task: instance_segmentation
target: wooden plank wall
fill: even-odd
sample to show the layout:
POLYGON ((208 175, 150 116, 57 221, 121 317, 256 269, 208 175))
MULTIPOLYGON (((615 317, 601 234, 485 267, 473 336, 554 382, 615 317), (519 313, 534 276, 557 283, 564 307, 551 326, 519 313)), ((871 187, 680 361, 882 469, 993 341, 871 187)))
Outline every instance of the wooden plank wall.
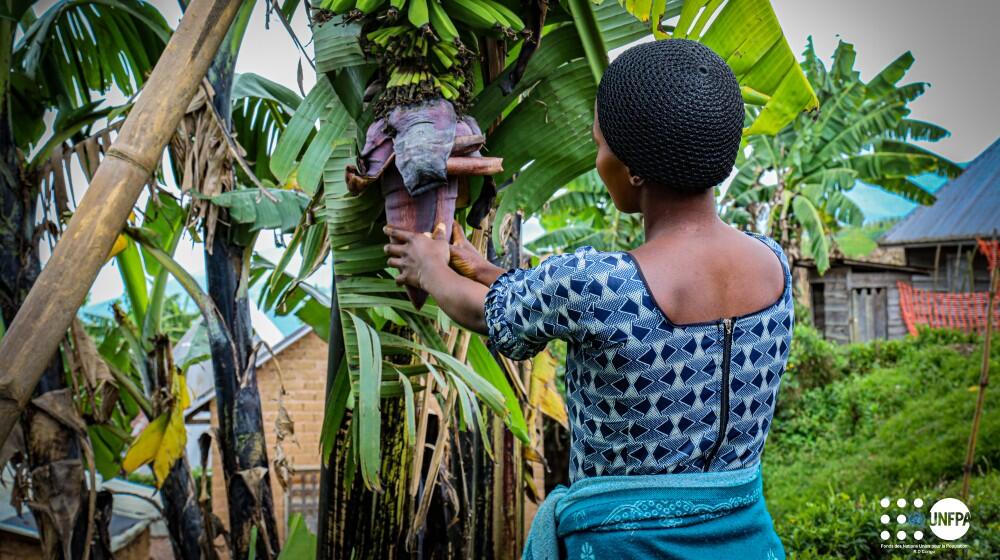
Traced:
POLYGON ((849 301, 847 283, 848 267, 841 266, 829 269, 823 276, 819 276, 814 270, 810 271, 810 283, 815 284, 819 283, 823 284, 823 305, 821 310, 823 317, 821 322, 824 327, 823 335, 829 340, 841 343, 846 343, 850 341, 849 315, 849 301))
MULTIPOLYGON (((899 292, 896 286, 897 281, 924 283, 926 277, 905 272, 885 271, 877 272, 859 271, 847 266, 838 266, 830 269, 822 278, 813 271, 809 279, 812 284, 823 284, 822 293, 823 302, 819 309, 822 314, 823 335, 829 340, 841 343, 863 341, 874 337, 896 339, 906 336, 907 332, 903 322, 899 304, 899 292)), ((818 310, 814 304, 814 313, 818 310)))
POLYGON ((877 271, 855 266, 835 265, 820 277, 813 268, 809 273, 808 283, 813 287, 812 307, 814 322, 828 340, 843 343, 862 341, 875 337, 901 338, 908 334, 900 311, 897 281, 908 282, 919 289, 956 292, 988 290, 989 274, 985 257, 977 251, 974 244, 966 243, 962 245, 944 245, 939 249, 935 246, 905 248, 907 266, 933 270, 936 262, 938 266, 938 276, 890 270, 877 271))
POLYGON ((926 290, 952 292, 977 291, 987 291, 989 286, 989 275, 987 259, 973 245, 968 243, 963 245, 942 246, 938 257, 936 247, 919 247, 906 249, 907 263, 911 266, 923 267, 933 271, 936 258, 939 268, 936 282, 933 273, 914 282, 915 287, 926 290), (972 256, 971 275, 974 279, 970 290, 970 253, 972 256))

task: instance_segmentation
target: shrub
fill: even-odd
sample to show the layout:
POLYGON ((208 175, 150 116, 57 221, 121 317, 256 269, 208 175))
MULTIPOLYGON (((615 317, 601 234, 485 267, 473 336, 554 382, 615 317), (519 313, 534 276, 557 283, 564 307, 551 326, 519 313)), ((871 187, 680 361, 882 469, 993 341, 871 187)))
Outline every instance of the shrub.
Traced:
POLYGON ((837 558, 876 558, 881 551, 879 545, 879 514, 877 510, 877 498, 867 498, 863 495, 853 498, 842 492, 829 491, 822 499, 815 502, 807 502, 804 506, 776 521, 775 526, 789 556, 800 559, 837 558))
MULTIPOLYGON (((797 325, 787 375, 783 377, 776 418, 765 449, 765 493, 777 530, 792 558, 887 558, 890 551, 879 548, 875 499, 884 495, 921 493, 929 500, 959 496, 965 451, 975 404, 981 360, 981 341, 976 336, 956 331, 922 330, 916 338, 839 346, 823 340, 812 327, 797 325)), ((975 520, 967 538, 972 558, 1000 558, 1000 474, 992 468, 1000 463, 1000 414, 993 413, 999 394, 989 394, 980 427, 970 505, 975 520)), ((993 378, 1000 376, 1000 348, 993 346, 993 378)))

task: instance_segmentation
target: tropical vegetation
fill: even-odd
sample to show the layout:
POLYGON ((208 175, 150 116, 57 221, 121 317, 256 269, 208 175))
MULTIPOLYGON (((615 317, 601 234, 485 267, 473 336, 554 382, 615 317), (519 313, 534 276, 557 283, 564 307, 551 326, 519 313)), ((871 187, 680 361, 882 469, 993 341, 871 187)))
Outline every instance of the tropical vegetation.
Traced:
MULTIPOLYGON (((941 127, 909 118, 908 104, 924 92, 924 83, 898 85, 913 59, 904 54, 867 83, 854 71, 854 48, 843 42, 827 69, 809 44, 801 64, 788 46, 768 0, 704 0, 515 2, 511 0, 324 0, 310 6, 292 0, 266 7, 283 25, 302 11, 310 18, 316 85, 302 96, 260 75, 234 73, 255 2, 243 2, 193 99, 178 101, 186 109, 143 198, 106 259, 117 265, 126 292, 108 320, 73 323, 23 415, 21 436, 9 438, 0 461, 14 465, 21 499, 38 519, 45 557, 80 558, 110 545, 95 513, 97 479, 149 469, 162 498, 173 551, 178 558, 214 558, 221 540, 235 558, 341 557, 378 558, 400 554, 516 558, 522 545, 525 502, 538 498, 534 475, 547 466, 545 424, 566 423, 551 353, 520 364, 490 352, 481 338, 454 325, 425 294, 396 286, 382 250, 386 223, 428 232, 437 221, 462 230, 476 249, 507 268, 577 244, 624 250, 642 242, 641 220, 617 212, 595 174, 591 128, 596 87, 611 50, 645 38, 699 40, 719 53, 733 67, 749 109, 737 174, 718 195, 726 220, 777 236, 795 258, 813 258, 822 272, 836 250, 853 254, 871 246, 860 211, 845 194, 860 180, 926 204, 934 197, 908 179, 919 172, 958 173, 956 165, 911 143, 945 137, 941 127), (290 471, 280 448, 267 449, 253 358, 258 349, 249 312, 252 287, 262 310, 304 321, 330 345, 321 455, 324 463, 318 536, 295 517, 280 543, 270 484, 272 471, 283 485, 290 471), (205 358, 212 361, 219 422, 215 476, 225 480, 225 496, 207 495, 207 464, 190 465, 185 455, 186 369, 205 358), (204 286, 173 259, 181 240, 194 240, 205 251, 207 278, 204 286), (194 320, 207 332, 207 342, 175 364, 173 346, 194 320), (273 230, 287 246, 274 262, 255 252, 256 240, 273 230), (536 216, 546 232, 528 243, 521 238, 521 223, 536 216), (228 501, 228 532, 212 513, 211 498, 228 501), (171 279, 182 287, 188 308, 166 289, 171 279), (70 504, 64 511, 49 506, 56 497, 70 504)), ((174 33, 153 5, 139 0, 60 0, 39 14, 31 3, 8 0, 0 19, 8 66, 0 115, 0 307, 9 326, 42 267, 41 239, 53 246, 79 206, 71 179, 81 169, 88 181, 108 155, 122 122, 131 115, 141 88, 174 33), (117 108, 104 103, 112 91, 128 100, 117 108)), ((926 359, 953 373, 952 384, 927 389, 920 399, 957 399, 972 358, 931 336, 887 346, 835 348, 801 326, 780 414, 787 418, 765 460, 787 480, 803 480, 803 492, 773 482, 768 494, 792 550, 821 557, 859 551, 834 534, 828 547, 801 529, 822 520, 824 504, 842 508, 877 490, 875 470, 852 482, 820 464, 821 451, 861 457, 830 434, 852 441, 885 435, 880 423, 911 421, 916 409, 876 390, 870 408, 841 416, 872 385, 898 381, 905 366, 926 359), (826 494, 820 475, 842 482, 849 497, 826 494), (821 434, 824 421, 838 428, 821 434)), ((944 480, 952 465, 941 457, 918 483, 924 488, 944 480)), ((879 468, 903 469, 890 460, 879 468)))
MULTIPOLYGON (((114 88, 129 96, 136 94, 166 43, 171 31, 156 9, 139 0, 110 3, 79 0, 55 2, 41 14, 36 14, 32 2, 5 1, 0 26, 0 51, 6 70, 0 78, 0 302, 2 325, 10 324, 41 269, 41 238, 56 240, 64 226, 72 194, 59 180, 50 180, 52 160, 61 158, 63 142, 85 138, 95 123, 123 109, 103 105, 103 94, 114 88), (54 115, 51 128, 45 125, 47 115, 54 115)), ((49 360, 17 432, 0 455, 0 466, 15 458, 15 482, 21 489, 32 488, 30 507, 40 530, 43 553, 48 557, 80 557, 93 547, 95 554, 111 551, 94 519, 96 497, 85 485, 86 463, 93 463, 95 450, 84 435, 85 427, 77 412, 84 412, 103 424, 123 421, 120 410, 114 410, 118 392, 107 371, 95 364, 93 344, 79 325, 69 331, 73 342, 49 360), (68 384, 66 372, 73 372, 78 383, 68 384), (48 507, 56 499, 65 505, 59 508, 48 507)), ((87 158, 84 168, 92 171, 96 161, 87 158)))
POLYGON ((863 212, 847 194, 861 181, 921 204, 932 204, 935 196, 912 179, 926 172, 954 178, 962 169, 948 159, 918 146, 913 142, 941 140, 950 133, 938 125, 910 118, 909 104, 924 93, 928 84, 920 82, 899 84, 915 60, 910 52, 903 53, 865 83, 854 65, 857 54, 852 44, 841 41, 828 68, 818 57, 810 39, 803 56, 802 66, 823 107, 818 117, 801 115, 774 137, 758 135, 748 139, 749 149, 737 162, 738 171, 725 193, 723 216, 733 224, 758 229, 780 241, 792 259, 811 257, 820 273, 828 269, 830 257, 837 253, 852 256, 869 253, 875 245, 857 229, 865 222, 863 212))
MULTIPOLYGON (((764 454, 765 496, 777 530, 789 552, 797 558, 896 558, 897 551, 881 548, 878 535, 883 529, 879 501, 885 496, 929 499, 960 495, 963 465, 982 361, 982 338, 960 332, 927 330, 903 340, 882 340, 841 346, 824 340, 802 315, 795 329, 789 367, 784 375, 774 425, 764 454)), ((1000 422, 996 416, 983 415, 969 500, 977 519, 961 542, 968 545, 969 558, 993 558, 1000 550, 1000 495, 997 491, 1000 422)), ((1000 352, 993 346, 991 363, 998 363, 1000 352)), ((923 522, 915 518, 912 528, 923 522)))
MULTIPOLYGON (((458 3, 411 0, 404 2, 328 2, 320 5, 313 25, 318 81, 288 124, 271 157, 271 168, 279 182, 293 182, 310 194, 321 191, 325 221, 301 227, 294 240, 305 240, 316 228, 326 228, 335 271, 333 332, 343 331, 343 341, 332 337, 324 452, 331 462, 323 476, 339 486, 323 505, 319 533, 321 554, 380 557, 397 545, 413 550, 419 540, 428 553, 448 538, 425 525, 436 484, 456 487, 465 499, 445 508, 457 517, 461 555, 517 556, 523 533, 519 505, 507 516, 491 517, 492 505, 479 516, 468 496, 482 496, 485 503, 525 493, 518 482, 529 468, 518 457, 542 461, 526 417, 523 405, 531 367, 490 356, 479 339, 450 325, 421 294, 397 289, 384 262, 382 222, 428 232, 436 221, 463 223, 477 232, 470 237, 483 253, 500 252, 507 267, 521 263, 518 218, 536 212, 559 187, 593 168, 594 148, 589 138, 597 80, 608 62, 607 51, 651 34, 700 40, 729 59, 749 101, 761 105, 746 134, 775 133, 802 111, 816 108, 817 101, 785 41, 768 2, 659 2, 643 5, 575 1, 532 4, 512 15, 510 7, 490 0, 458 3), (488 464, 499 458, 491 472, 463 473, 461 452, 467 461, 488 464), (337 502, 362 508, 365 524, 344 517, 337 502), (422 442, 434 428, 439 433, 428 461, 422 442), (444 417, 430 418, 429 399, 436 399, 444 417), (483 154, 502 158, 502 170, 490 166, 483 154), (493 421, 474 401, 478 397, 495 416, 493 421), (500 489, 490 484, 490 478, 505 481, 500 489), (448 435, 456 427, 473 433, 448 435), (412 505, 395 498, 410 495, 412 505)), ((285 280, 282 262, 277 264, 268 283, 272 291, 299 285, 285 280)), ((288 253, 301 249, 293 240, 288 253)))

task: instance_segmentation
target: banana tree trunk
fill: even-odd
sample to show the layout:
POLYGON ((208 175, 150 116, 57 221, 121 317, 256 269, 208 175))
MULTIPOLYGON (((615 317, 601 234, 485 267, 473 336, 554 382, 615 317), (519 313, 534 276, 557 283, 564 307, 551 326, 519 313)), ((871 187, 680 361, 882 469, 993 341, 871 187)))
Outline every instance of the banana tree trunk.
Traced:
POLYGON ((366 488, 359 473, 353 473, 348 465, 350 461, 350 414, 346 414, 344 426, 339 433, 328 465, 324 496, 326 508, 320 510, 320 538, 316 559, 354 558, 361 560, 376 560, 386 558, 406 558, 411 557, 405 550, 405 507, 407 492, 409 457, 405 440, 405 412, 402 399, 395 398, 382 400, 382 475, 384 483, 390 485, 380 494, 366 488))
MULTIPOLYGON (((338 431, 337 444, 329 462, 323 461, 320 471, 320 492, 317 517, 317 560, 329 560, 337 557, 336 552, 339 548, 340 536, 343 532, 340 528, 339 499, 343 483, 339 479, 338 463, 334 461, 337 450, 344 441, 348 441, 349 436, 343 428, 338 431)), ((324 410, 329 411, 335 398, 333 391, 337 384, 337 375, 349 375, 341 366, 346 356, 337 290, 336 270, 331 272, 331 307, 329 336, 328 343, 326 392, 324 410)), ((331 255, 331 267, 335 268, 334 259, 331 255)))
MULTIPOLYGON (((160 490, 163 497, 163 511, 174 555, 179 560, 192 560, 211 559, 216 557, 213 546, 205 529, 205 524, 208 520, 204 519, 197 498, 194 482, 187 457, 182 455, 172 466, 160 490)), ((146 362, 153 391, 168 386, 167 381, 172 379, 173 372, 166 371, 164 366, 174 362, 163 357, 172 353, 172 349, 169 340, 166 336, 155 336, 152 341, 154 347, 146 362)), ((155 416, 159 416, 167 411, 155 409, 155 416)))
MULTIPOLYGON (((324 463, 321 468, 316 559, 329 560, 344 558, 371 559, 408 557, 405 547, 410 456, 405 439, 405 407, 401 398, 382 399, 380 407, 382 416, 381 443, 382 454, 381 477, 386 487, 382 493, 374 492, 365 487, 361 476, 350 468, 351 458, 350 411, 344 416, 328 463, 324 463)), ((327 410, 333 397, 338 375, 348 375, 347 368, 341 367, 346 355, 334 271, 332 275, 331 322, 328 351, 327 410)))
MULTIPOLYGON (((208 280, 208 292, 231 335, 232 346, 216 339, 210 342, 216 389, 216 401, 219 418, 219 446, 222 456, 222 468, 227 490, 232 551, 234 558, 245 558, 249 556, 251 528, 257 526, 256 557, 263 559, 275 558, 280 549, 269 474, 270 470, 264 433, 263 418, 253 353, 253 335, 244 262, 252 248, 239 245, 233 241, 229 226, 219 220, 211 247, 206 247, 205 255, 208 280)), ((230 30, 225 47, 220 50, 207 74, 215 94, 213 104, 228 130, 231 125, 231 92, 235 63, 246 22, 241 17, 241 24, 230 30)))
POLYGON ((233 555, 236 559, 249 557, 251 527, 258 524, 257 558, 274 558, 279 548, 277 530, 274 517, 263 422, 255 368, 250 358, 252 351, 252 331, 247 293, 238 294, 244 250, 227 242, 225 227, 217 229, 212 255, 205 255, 209 294, 232 335, 232 346, 213 341, 211 349, 216 389, 216 400, 219 419, 219 447, 222 457, 222 474, 226 484, 233 555), (265 469, 263 477, 254 475, 257 468, 265 469))
POLYGON ((208 542, 201 510, 198 503, 191 469, 186 457, 183 457, 172 466, 161 490, 164 497, 164 515, 175 557, 180 560, 193 560, 216 557, 210 550, 213 544, 208 542))
MULTIPOLYGON (((76 432, 34 404, 30 402, 21 417, 28 466, 38 494, 29 504, 39 530, 44 558, 81 557, 86 543, 88 494, 84 482, 80 444, 76 432), (65 508, 54 507, 53 500, 58 500, 65 508), (72 478, 62 480, 61 474, 70 474, 72 478)), ((37 193, 21 166, 12 135, 8 113, 4 110, 0 115, 0 308, 5 325, 12 321, 41 270, 35 216, 37 193)), ((34 391, 33 398, 56 399, 64 402, 70 398, 66 388, 61 352, 57 352, 44 366, 40 381, 34 391)))

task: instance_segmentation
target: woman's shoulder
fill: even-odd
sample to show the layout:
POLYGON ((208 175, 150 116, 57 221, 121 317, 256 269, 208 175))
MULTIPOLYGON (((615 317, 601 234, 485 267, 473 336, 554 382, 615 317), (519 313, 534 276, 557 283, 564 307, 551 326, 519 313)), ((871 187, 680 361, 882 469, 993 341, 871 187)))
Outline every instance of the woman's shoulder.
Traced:
POLYGON ((769 247, 778 257, 787 274, 788 268, 787 256, 781 244, 771 237, 767 235, 748 230, 743 230, 743 233, 760 241, 769 247))
POLYGON ((540 265, 563 267, 583 271, 604 265, 612 265, 621 258, 622 252, 599 250, 589 244, 578 247, 572 251, 550 255, 541 260, 540 265))
POLYGON ((747 230, 743 233, 760 241, 769 247, 777 257, 781 265, 783 274, 784 288, 781 296, 779 302, 783 301, 788 302, 793 298, 791 271, 787 256, 781 244, 771 237, 767 235, 747 230))

